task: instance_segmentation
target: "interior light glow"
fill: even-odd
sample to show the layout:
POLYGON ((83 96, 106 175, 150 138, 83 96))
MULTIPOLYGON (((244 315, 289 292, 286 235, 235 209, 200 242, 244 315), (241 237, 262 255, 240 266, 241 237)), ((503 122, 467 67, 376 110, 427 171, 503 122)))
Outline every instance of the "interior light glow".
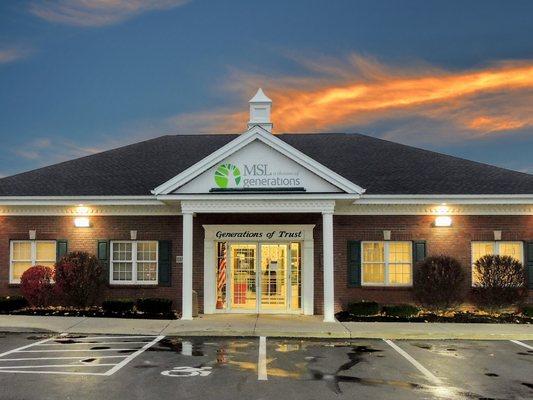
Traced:
POLYGON ((452 218, 449 216, 437 216, 435 220, 435 226, 440 227, 447 227, 451 226, 452 222, 452 218))
POLYGON ((74 223, 76 227, 81 228, 89 227, 90 226, 90 222, 88 217, 77 217, 74 219, 74 223))

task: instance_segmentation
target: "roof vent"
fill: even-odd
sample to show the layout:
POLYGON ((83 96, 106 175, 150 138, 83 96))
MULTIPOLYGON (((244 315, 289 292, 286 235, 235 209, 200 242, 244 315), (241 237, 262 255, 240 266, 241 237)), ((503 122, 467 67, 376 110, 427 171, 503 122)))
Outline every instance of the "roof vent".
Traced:
POLYGON ((248 123, 248 129, 250 129, 254 126, 258 125, 269 132, 272 132, 273 125, 271 121, 271 116, 272 100, 265 95, 261 88, 259 89, 253 98, 249 101, 250 107, 250 119, 248 123))

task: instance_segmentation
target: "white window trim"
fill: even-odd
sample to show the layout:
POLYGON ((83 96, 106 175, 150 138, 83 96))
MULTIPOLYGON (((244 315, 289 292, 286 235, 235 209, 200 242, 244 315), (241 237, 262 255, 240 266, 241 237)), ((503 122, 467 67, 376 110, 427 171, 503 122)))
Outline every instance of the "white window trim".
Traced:
MULTIPOLYGON (((159 277, 158 275, 159 265, 159 246, 158 241, 144 240, 135 241, 127 240, 121 240, 117 241, 110 241, 110 251, 109 280, 110 284, 115 285, 158 285, 158 281, 159 277), (156 244, 156 277, 154 281, 138 280, 137 277, 137 253, 138 243, 149 243, 152 242, 156 244), (115 261, 113 258, 113 248, 114 244, 119 244, 122 243, 132 243, 132 257, 131 261, 132 265, 132 281, 118 280, 113 280, 113 264, 115 261)), ((124 260, 116 260, 116 262, 124 262, 124 260)))
POLYGON ((519 260, 523 266, 525 261, 524 256, 525 256, 524 251, 524 242, 519 240, 507 240, 503 241, 485 240, 478 240, 476 241, 471 241, 470 251, 471 253, 471 286, 476 287, 474 280, 474 265, 477 260, 474 260, 474 254, 473 247, 475 243, 492 243, 493 247, 493 255, 500 255, 500 244, 519 243, 521 244, 520 249, 520 254, 521 260, 519 260))
MULTIPOLYGON (((412 287, 413 283, 413 258, 412 254, 413 250, 413 246, 412 241, 395 241, 397 240, 389 241, 382 241, 377 240, 373 241, 362 241, 360 250, 361 254, 361 286, 373 287, 412 287), (389 247, 390 243, 408 243, 410 247, 411 260, 410 261, 411 268, 410 275, 410 279, 409 283, 402 284, 394 283, 389 283, 389 247), (384 282, 381 283, 369 282, 368 283, 364 281, 364 243, 384 243, 384 262, 385 266, 384 273, 384 282)), ((377 262, 374 264, 378 264, 377 262)))
MULTIPOLYGON (((10 240, 10 256, 9 279, 9 284, 19 284, 21 283, 20 279, 15 279, 13 276, 14 269, 13 268, 13 262, 22 262, 26 261, 30 262, 32 266, 38 265, 36 258, 37 251, 36 250, 37 243, 53 243, 55 246, 55 254, 57 254, 57 240, 10 240), (15 243, 31 243, 31 251, 30 260, 13 260, 13 251, 15 243)), ((56 262, 56 257, 52 260, 37 260, 43 262, 56 262)))

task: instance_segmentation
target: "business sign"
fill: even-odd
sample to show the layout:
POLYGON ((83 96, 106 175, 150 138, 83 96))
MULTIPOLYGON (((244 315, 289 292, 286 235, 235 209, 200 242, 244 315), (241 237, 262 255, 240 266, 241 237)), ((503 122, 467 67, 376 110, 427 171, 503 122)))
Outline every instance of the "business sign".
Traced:
POLYGON ((325 193, 340 192, 338 188, 280 152, 261 142, 256 141, 247 145, 215 165, 175 191, 174 193, 210 193, 214 191, 233 190, 238 191, 257 190, 298 189, 305 190, 306 193, 325 193))
POLYGON ((221 189, 256 188, 295 188, 302 187, 302 179, 298 170, 286 170, 268 163, 262 163, 244 164, 236 165, 232 163, 223 163, 218 166, 214 173, 214 182, 217 188, 221 189))
POLYGON ((314 225, 303 224, 303 225, 284 224, 280 225, 229 225, 204 225, 205 233, 205 239, 210 240, 223 242, 227 241, 246 242, 283 242, 313 240, 313 231, 314 225))
POLYGON ((289 240, 303 239, 303 231, 300 229, 293 229, 285 228, 287 229, 261 230, 251 230, 247 229, 237 230, 218 230, 214 233, 215 239, 220 239, 231 240, 235 239, 242 240, 266 240, 291 239, 289 240))

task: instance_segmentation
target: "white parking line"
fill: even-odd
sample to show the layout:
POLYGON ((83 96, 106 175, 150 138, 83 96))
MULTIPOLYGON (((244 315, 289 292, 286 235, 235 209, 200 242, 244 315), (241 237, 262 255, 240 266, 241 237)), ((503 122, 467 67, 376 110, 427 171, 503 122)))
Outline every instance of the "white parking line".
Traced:
POLYGON ((82 367, 94 367, 109 366, 113 366, 116 364, 54 364, 52 365, 38 365, 24 366, 20 366, 12 367, 14 366, 4 367, 0 367, 0 370, 6 370, 12 368, 22 369, 45 368, 68 368, 77 367, 75 368, 82 367))
POLYGON ((516 344, 526 348, 530 350, 533 350, 533 346, 531 346, 527 344, 517 340, 509 340, 512 342, 516 344))
MULTIPOLYGON (((47 360, 67 360, 71 359, 78 360, 83 357, 78 356, 74 356, 70 357, 66 356, 67 357, 36 357, 20 358, 16 358, 0 359, 0 362, 17 361, 26 361, 47 360)), ((92 357, 85 357, 87 358, 98 359, 121 358, 125 358, 129 356, 127 355, 114 355, 110 356, 100 356, 96 357, 90 356, 92 357)))
POLYGON ((407 360, 416 368, 430 381, 435 384, 440 385, 442 384, 442 381, 412 357, 406 352, 390 340, 383 339, 384 341, 401 355, 407 360))
POLYGON ((57 350, 43 349, 31 350, 27 350, 17 351, 20 353, 42 353, 65 352, 92 352, 115 351, 129 351, 134 350, 136 349, 128 348, 110 348, 106 349, 65 349, 57 350))
POLYGON ((98 343, 92 342, 75 342, 77 343, 66 342, 60 343, 62 342, 54 343, 45 343, 37 345, 35 346, 64 346, 87 345, 92 345, 92 346, 96 345, 101 346, 99 345, 120 344, 145 344, 149 342, 145 341, 118 341, 120 342, 114 341, 116 342, 96 342, 98 343))
POLYGON ((258 367, 258 380, 268 380, 267 370, 266 353, 266 337, 262 336, 261 335, 259 342, 259 346, 258 367))

